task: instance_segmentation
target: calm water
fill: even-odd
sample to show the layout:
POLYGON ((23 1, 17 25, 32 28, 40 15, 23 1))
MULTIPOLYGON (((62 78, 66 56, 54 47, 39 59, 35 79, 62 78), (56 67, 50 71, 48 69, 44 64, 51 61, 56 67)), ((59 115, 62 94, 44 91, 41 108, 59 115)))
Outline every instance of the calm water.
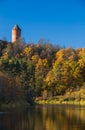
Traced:
POLYGON ((48 106, 37 106, 34 108, 32 107, 26 110, 22 111, 18 111, 4 112, 0 112, 0 130, 85 130, 85 107, 81 107, 67 106, 62 105, 60 106, 54 105, 50 105, 48 106))

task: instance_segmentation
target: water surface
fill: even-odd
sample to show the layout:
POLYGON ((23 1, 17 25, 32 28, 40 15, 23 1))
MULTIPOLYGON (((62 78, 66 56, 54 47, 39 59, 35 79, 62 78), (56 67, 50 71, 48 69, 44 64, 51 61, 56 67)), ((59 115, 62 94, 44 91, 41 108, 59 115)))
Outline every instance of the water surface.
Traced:
POLYGON ((7 112, 0 112, 0 130, 85 130, 85 107, 76 106, 72 106, 66 105, 68 106, 62 105, 45 105, 41 106, 31 107, 25 110, 18 110, 7 112))

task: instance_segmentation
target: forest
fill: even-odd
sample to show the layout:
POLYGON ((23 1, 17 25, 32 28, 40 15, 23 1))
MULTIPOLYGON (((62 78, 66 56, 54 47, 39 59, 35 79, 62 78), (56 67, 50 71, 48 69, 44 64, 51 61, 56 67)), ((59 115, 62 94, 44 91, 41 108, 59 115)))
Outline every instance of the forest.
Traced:
POLYGON ((20 40, 19 40, 13 43, 0 40, 0 104, 4 103, 15 102, 19 100, 22 100, 27 102, 31 105, 36 97, 41 97, 46 98, 50 96, 63 95, 68 91, 73 91, 85 86, 85 48, 76 48, 78 49, 70 48, 64 48, 58 45, 54 45, 42 39, 36 44, 32 43, 25 44, 20 40))

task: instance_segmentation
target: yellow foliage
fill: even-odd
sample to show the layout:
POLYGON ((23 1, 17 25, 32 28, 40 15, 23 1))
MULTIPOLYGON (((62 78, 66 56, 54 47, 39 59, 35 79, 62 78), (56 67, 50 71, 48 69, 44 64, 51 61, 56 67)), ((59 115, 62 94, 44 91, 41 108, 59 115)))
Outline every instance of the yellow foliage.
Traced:
POLYGON ((85 65, 85 59, 79 59, 78 63, 80 67, 84 67, 85 65))
POLYGON ((56 55, 56 59, 59 61, 63 61, 63 59, 64 55, 63 50, 61 50, 57 52, 56 55))
POLYGON ((48 62, 46 58, 45 59, 41 59, 39 58, 37 65, 36 63, 36 68, 39 69, 39 68, 48 67, 48 62))
POLYGON ((47 66, 48 64, 48 62, 46 58, 42 60, 44 66, 47 66))
POLYGON ((4 55, 3 54, 2 59, 7 60, 8 59, 8 55, 4 55))
POLYGON ((44 81, 48 84, 49 87, 52 83, 55 83, 56 79, 56 77, 55 77, 53 72, 51 71, 50 70, 46 77, 44 81))
POLYGON ((26 47, 24 50, 24 54, 27 55, 28 55, 32 52, 32 48, 30 47, 26 47))
POLYGON ((83 59, 85 59, 85 48, 81 48, 83 49, 80 49, 79 53, 79 57, 83 59))
POLYGON ((12 61, 13 60, 9 59, 9 63, 12 63, 12 61))
POLYGON ((56 54, 56 58, 58 62, 62 62, 66 60, 72 61, 75 60, 77 55, 76 54, 75 50, 71 48, 67 48, 59 50, 56 54))
POLYGON ((33 55, 32 58, 31 58, 34 63, 37 63, 39 56, 37 55, 33 55))

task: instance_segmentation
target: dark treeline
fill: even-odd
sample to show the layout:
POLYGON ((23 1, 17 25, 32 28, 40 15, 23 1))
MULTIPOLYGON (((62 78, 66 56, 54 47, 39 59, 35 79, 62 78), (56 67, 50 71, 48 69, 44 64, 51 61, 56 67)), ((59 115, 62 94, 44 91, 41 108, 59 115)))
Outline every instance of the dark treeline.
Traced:
POLYGON ((18 99, 22 99, 30 103, 32 103, 34 97, 44 96, 49 95, 59 95, 64 94, 67 90, 72 91, 76 89, 81 88, 85 83, 85 48, 74 49, 72 48, 63 48, 59 46, 55 46, 47 42, 43 43, 43 40, 40 40, 38 44, 24 44, 20 41, 16 41, 15 43, 9 43, 2 41, 0 41, 0 103, 5 102, 7 103, 18 100, 18 99))

